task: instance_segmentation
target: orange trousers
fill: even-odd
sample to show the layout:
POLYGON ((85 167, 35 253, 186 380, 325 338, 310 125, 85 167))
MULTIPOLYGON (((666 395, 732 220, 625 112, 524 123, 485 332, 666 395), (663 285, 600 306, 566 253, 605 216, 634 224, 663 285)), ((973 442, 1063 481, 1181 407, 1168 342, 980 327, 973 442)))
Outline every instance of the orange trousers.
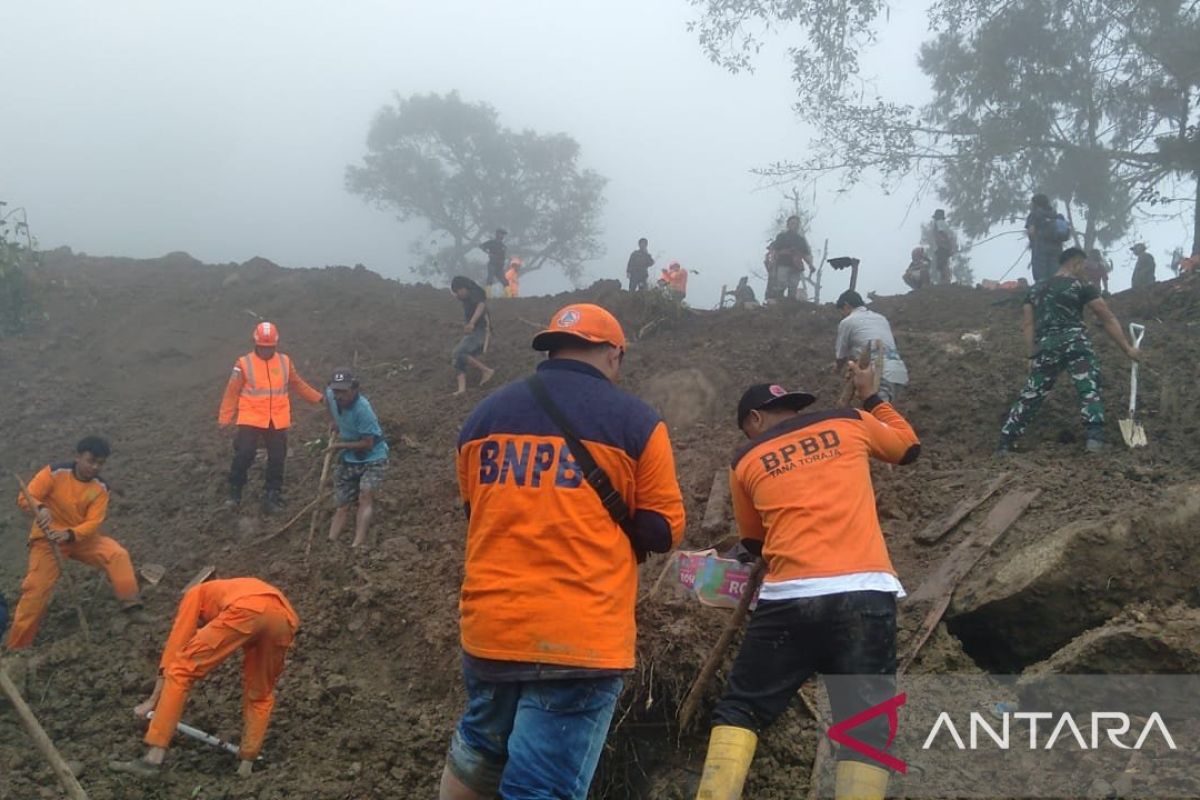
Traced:
MULTIPOLYGON (((191 687, 237 650, 243 648, 243 732, 239 755, 244 760, 252 760, 260 754, 275 700, 274 687, 282 671, 286 654, 292 644, 294 631, 281 604, 271 598, 264 609, 230 606, 198 631, 163 672, 164 686, 144 741, 151 747, 168 747, 179 722, 191 687)), ((261 606, 264 597, 250 598, 261 606)))
MULTIPOLYGON (((22 593, 14 612, 13 621, 7 640, 7 649, 14 650, 26 648, 32 644, 61 572, 52 553, 50 542, 44 539, 30 541, 28 572, 21 586, 22 593)), ((128 552, 115 540, 100 534, 96 534, 59 546, 62 556, 105 571, 117 597, 123 600, 132 600, 138 596, 139 589, 128 552)))

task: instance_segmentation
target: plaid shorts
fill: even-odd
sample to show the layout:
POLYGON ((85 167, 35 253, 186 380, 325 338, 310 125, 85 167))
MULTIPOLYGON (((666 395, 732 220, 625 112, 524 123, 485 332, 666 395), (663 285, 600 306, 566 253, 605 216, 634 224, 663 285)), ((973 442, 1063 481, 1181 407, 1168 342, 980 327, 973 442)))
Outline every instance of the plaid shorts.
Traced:
POLYGON ((364 463, 350 463, 342 461, 338 464, 335 480, 335 504, 338 508, 358 501, 359 491, 364 489, 373 493, 377 491, 383 480, 388 461, 384 459, 379 461, 364 463))

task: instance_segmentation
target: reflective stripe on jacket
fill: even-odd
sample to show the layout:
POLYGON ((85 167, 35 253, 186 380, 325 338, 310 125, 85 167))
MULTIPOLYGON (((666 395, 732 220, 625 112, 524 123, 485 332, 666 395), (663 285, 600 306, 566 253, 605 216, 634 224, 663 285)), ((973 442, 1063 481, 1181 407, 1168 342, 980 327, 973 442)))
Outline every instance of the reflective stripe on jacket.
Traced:
POLYGON ((277 353, 268 361, 251 352, 239 358, 234 367, 221 406, 219 422, 223 425, 233 422, 236 409, 236 424, 264 428, 287 429, 291 424, 289 388, 295 388, 304 399, 314 403, 323 401, 321 394, 304 382, 295 370, 288 355, 277 353))

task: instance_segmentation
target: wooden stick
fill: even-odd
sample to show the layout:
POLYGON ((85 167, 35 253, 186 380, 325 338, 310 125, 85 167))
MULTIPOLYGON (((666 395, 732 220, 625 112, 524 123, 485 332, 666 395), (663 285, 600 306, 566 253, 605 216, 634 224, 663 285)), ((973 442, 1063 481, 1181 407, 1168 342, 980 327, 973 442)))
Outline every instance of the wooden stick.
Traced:
POLYGON ((320 509, 320 502, 323 498, 326 480, 328 476, 333 455, 332 438, 329 446, 326 450, 316 496, 312 503, 312 515, 310 521, 310 527, 305 549, 305 562, 309 558, 320 509))
POLYGON ((726 508, 730 500, 729 478, 726 470, 719 470, 715 472, 701 526, 702 533, 712 535, 718 532, 726 526, 726 508))
POLYGON ((256 541, 255 544, 261 544, 272 540, 286 532, 307 513, 313 509, 317 502, 317 498, 314 498, 294 515, 293 517, 277 530, 270 534, 256 541))
POLYGON ((48 526, 42 525, 37 515, 39 505, 30 492, 26 482, 15 472, 11 472, 18 483, 31 513, 39 526, 47 537, 47 542, 50 548, 60 573, 60 577, 66 588, 69 600, 75 609, 78 621, 85 641, 90 641, 90 629, 76 590, 73 578, 66 570, 66 566, 64 560, 57 544, 48 538, 48 526))
POLYGON ((27 733, 52 769, 70 800, 88 800, 88 796, 20 694, 4 667, 0 665, 0 688, 11 703, 27 733))
POLYGON ((875 340, 874 345, 875 349, 874 362, 875 371, 874 388, 876 393, 880 389, 884 364, 884 346, 882 340, 875 340))
POLYGON ((1006 494, 992 510, 978 531, 959 545, 909 599, 909 604, 929 600, 933 600, 933 606, 926 615, 898 669, 898 676, 907 670, 942 618, 950 603, 954 592, 962 580, 1042 492, 1039 488, 1031 491, 1014 490, 1006 494))
MULTIPOLYGON (((848 405, 852 402, 854 395, 854 388, 853 379, 848 377, 844 383, 842 392, 839 398, 839 406, 843 407, 848 405)), ((857 360, 859 367, 864 369, 870 364, 871 358, 871 345, 869 344, 864 347, 857 360)))
POLYGON ((1010 473, 1004 473, 990 482, 978 496, 962 500, 954 507, 946 517, 929 523, 924 529, 913 536, 915 540, 922 543, 929 544, 937 542, 950 532, 976 509, 994 495, 998 490, 1010 477, 1010 473))
POLYGON ((741 627, 748 613, 750 605, 762 582, 765 572, 766 562, 760 558, 755 564, 749 579, 737 606, 734 610, 701 670, 691 686, 681 706, 679 717, 679 729, 682 731, 687 729, 697 709, 704 690, 718 669, 733 638, 741 627))

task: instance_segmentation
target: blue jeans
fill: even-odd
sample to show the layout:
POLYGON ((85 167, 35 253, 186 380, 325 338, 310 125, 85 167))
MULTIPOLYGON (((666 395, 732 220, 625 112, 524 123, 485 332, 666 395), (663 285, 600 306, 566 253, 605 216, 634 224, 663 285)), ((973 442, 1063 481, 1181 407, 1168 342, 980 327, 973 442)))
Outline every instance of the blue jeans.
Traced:
POLYGON ((600 757, 617 700, 624 685, 620 676, 591 678, 504 682, 483 681, 464 667, 464 679, 468 696, 467 708, 454 733, 448 755, 448 765, 452 773, 469 788, 482 795, 510 800, 585 800, 600 757))

